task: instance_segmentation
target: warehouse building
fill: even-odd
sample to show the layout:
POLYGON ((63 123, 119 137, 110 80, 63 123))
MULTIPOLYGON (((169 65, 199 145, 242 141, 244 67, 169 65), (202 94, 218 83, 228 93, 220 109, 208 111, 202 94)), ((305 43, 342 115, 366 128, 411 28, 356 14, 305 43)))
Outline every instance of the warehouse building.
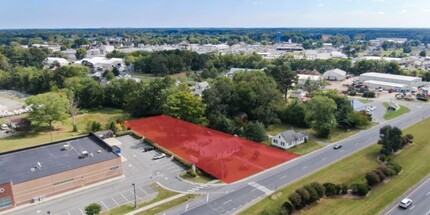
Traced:
POLYGON ((337 81, 342 81, 346 79, 346 76, 347 72, 339 69, 336 69, 327 71, 323 74, 323 78, 326 80, 337 81))
POLYGON ((119 155, 115 153, 111 147, 96 135, 91 134, 87 136, 21 149, 0 154, 0 211, 6 210, 20 205, 42 201, 46 198, 68 191, 113 178, 117 177, 122 175, 121 160, 119 155))
POLYGON ((365 81, 362 83, 370 89, 378 89, 389 90, 391 89, 397 92, 401 92, 399 91, 408 89, 408 86, 404 84, 400 84, 387 82, 380 81, 368 80, 369 81, 365 81))
POLYGON ((365 73, 360 75, 359 80, 363 82, 370 83, 372 83, 372 85, 381 85, 381 87, 386 89, 390 89, 394 87, 405 87, 409 88, 414 87, 418 87, 422 85, 422 79, 419 77, 417 77, 398 75, 379 73, 371 72, 369 73, 365 73), (385 82, 386 83, 381 83, 381 82, 385 82))

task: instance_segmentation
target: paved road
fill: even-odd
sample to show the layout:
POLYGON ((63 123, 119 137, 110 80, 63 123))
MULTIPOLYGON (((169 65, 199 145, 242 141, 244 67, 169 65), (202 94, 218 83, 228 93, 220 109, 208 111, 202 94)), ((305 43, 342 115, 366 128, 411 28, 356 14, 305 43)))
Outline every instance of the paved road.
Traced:
POLYGON ((386 209, 382 214, 389 215, 405 214, 418 215, 430 215, 430 176, 423 180, 403 195, 386 209), (410 198, 413 202, 412 206, 407 209, 403 209, 398 207, 398 203, 404 198, 410 198))
POLYGON ((310 174, 359 151, 367 147, 376 143, 379 138, 379 129, 383 126, 388 124, 402 128, 406 128, 419 122, 430 116, 430 106, 419 103, 412 103, 408 105, 412 110, 411 112, 388 122, 382 123, 368 130, 362 131, 356 135, 338 142, 345 146, 340 150, 333 150, 330 145, 313 153, 303 156, 264 173, 250 178, 239 183, 223 187, 218 193, 214 195, 209 194, 209 199, 205 196, 192 201, 186 205, 177 207, 166 212, 166 214, 188 214, 192 215, 207 214, 233 214, 248 206, 262 198, 268 196, 278 188, 286 186, 310 174))

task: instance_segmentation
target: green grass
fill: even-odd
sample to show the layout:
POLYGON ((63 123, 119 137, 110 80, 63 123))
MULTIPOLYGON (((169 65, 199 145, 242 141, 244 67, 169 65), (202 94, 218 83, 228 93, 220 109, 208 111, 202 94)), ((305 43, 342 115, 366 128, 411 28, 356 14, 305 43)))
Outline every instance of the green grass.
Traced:
POLYGON ((149 209, 143 212, 136 214, 139 215, 154 215, 166 210, 182 204, 186 202, 199 196, 200 195, 193 194, 189 194, 168 202, 160 205, 156 207, 149 209))
MULTIPOLYGON (((430 153, 430 141, 427 134, 427 129, 430 125, 430 119, 426 120, 407 129, 402 133, 414 135, 415 144, 403 150, 401 153, 394 157, 394 161, 400 164, 403 168, 403 172, 399 175, 392 178, 386 183, 372 190, 367 198, 356 199, 338 198, 324 199, 320 202, 312 206, 305 209, 301 214, 377 214, 394 201, 411 187, 425 177, 430 173, 430 162, 426 159, 430 153)), ((298 188, 313 181, 317 181, 321 183, 329 182, 350 184, 364 181, 364 175, 367 171, 375 169, 379 164, 376 160, 380 146, 378 145, 373 145, 349 157, 300 180, 268 197, 244 211, 240 214, 259 214, 263 211, 267 211, 271 214, 276 214, 282 203, 287 200, 289 194, 298 188)))
POLYGON ((398 105, 400 106, 400 109, 396 111, 392 111, 387 109, 390 103, 384 102, 384 106, 387 110, 386 114, 384 115, 384 119, 387 120, 391 120, 402 115, 407 113, 411 111, 408 107, 402 105, 398 105))
MULTIPOLYGON (((100 122, 103 128, 108 122, 122 119, 126 119, 130 116, 121 110, 109 109, 102 109, 104 110, 93 111, 81 114, 77 116, 77 124, 79 132, 72 132, 72 119, 70 118, 60 123, 55 123, 55 131, 52 132, 53 141, 57 141, 66 139, 78 136, 85 133, 86 124, 90 121, 96 121, 100 122)), ((50 132, 31 132, 31 133, 24 135, 8 136, 10 137, 2 138, 0 140, 0 152, 8 151, 42 144, 46 143, 51 142, 51 136, 50 132)))
POLYGON ((202 175, 197 175, 196 177, 192 177, 186 172, 184 172, 180 174, 179 177, 187 181, 189 181, 195 183, 200 183, 205 184, 210 182, 217 179, 215 179, 215 178, 202 175))
POLYGON ((373 102, 373 100, 371 99, 358 99, 359 101, 365 104, 373 102))
POLYGON ((339 128, 335 128, 335 129, 330 137, 326 139, 322 139, 322 141, 324 141, 332 143, 337 142, 341 140, 349 137, 358 133, 363 130, 366 130, 378 124, 375 122, 370 122, 369 125, 357 128, 353 128, 346 131, 343 129, 339 128))
POLYGON ((290 152, 301 155, 304 155, 314 151, 323 147, 323 145, 317 143, 312 141, 307 141, 309 142, 304 143, 289 149, 286 150, 289 152, 290 152))
MULTIPOLYGON (((158 191, 158 193, 156 197, 150 201, 140 204, 138 204, 138 208, 139 208, 155 203, 164 199, 166 199, 180 193, 175 192, 165 189, 156 183, 151 184, 151 186, 158 191)), ((120 215, 125 214, 134 210, 136 209, 133 206, 129 205, 123 205, 121 206, 113 209, 102 213, 102 215, 120 215)))

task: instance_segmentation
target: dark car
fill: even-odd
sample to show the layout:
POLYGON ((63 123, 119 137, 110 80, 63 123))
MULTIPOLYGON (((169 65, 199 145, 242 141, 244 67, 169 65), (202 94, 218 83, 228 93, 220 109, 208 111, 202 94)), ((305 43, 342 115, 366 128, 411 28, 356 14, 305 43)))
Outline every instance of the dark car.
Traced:
POLYGON ((342 146, 341 144, 335 144, 333 148, 335 149, 339 149, 343 147, 342 146))
POLYGON ((154 150, 155 148, 151 146, 147 146, 145 147, 144 147, 143 151, 146 152, 154 150))

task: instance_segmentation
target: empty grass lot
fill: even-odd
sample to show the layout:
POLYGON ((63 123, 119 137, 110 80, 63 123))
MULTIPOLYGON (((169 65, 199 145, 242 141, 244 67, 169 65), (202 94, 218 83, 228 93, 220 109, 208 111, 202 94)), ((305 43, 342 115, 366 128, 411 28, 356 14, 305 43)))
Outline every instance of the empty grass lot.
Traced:
MULTIPOLYGON (((398 105, 400 106, 400 109, 396 111, 387 110, 386 114, 384 115, 384 119, 386 120, 390 120, 400 116, 409 112, 410 112, 410 109, 407 107, 402 105, 398 105)), ((383 103, 385 108, 387 109, 389 105, 390 104, 386 102, 384 103, 383 103)))
MULTIPOLYGON (((103 129, 108 122, 122 119, 126 119, 130 116, 121 110, 109 109, 102 109, 104 110, 93 111, 81 114, 77 116, 77 124, 79 131, 77 132, 72 132, 72 119, 70 118, 63 122, 55 123, 55 131, 52 132, 53 141, 57 141, 66 139, 82 135, 85 131, 86 126, 89 121, 96 121, 102 124, 103 129)), ((23 148, 46 143, 51 142, 51 137, 50 132, 32 132, 24 136, 24 135, 11 136, 4 138, 0 138, 0 152, 8 151, 16 149, 23 148)))
MULTIPOLYGON (((430 173, 430 162, 426 159, 430 153, 430 141, 427 134, 427 129, 430 125, 430 118, 403 131, 404 134, 413 134, 415 143, 402 151, 402 152, 394 157, 394 161, 398 163, 404 168, 400 175, 394 177, 384 184, 374 189, 370 192, 368 197, 360 199, 334 198, 325 199, 314 205, 303 210, 300 214, 377 214, 394 201, 411 187, 425 177, 430 173)), ((240 214, 259 214, 264 211, 270 214, 277 214, 282 203, 287 200, 289 194, 298 188, 314 181, 322 183, 329 182, 350 184, 364 181, 364 175, 367 171, 372 170, 379 166, 376 158, 381 147, 378 145, 373 145, 349 157, 296 182, 272 195, 278 198, 268 197, 244 211, 240 214)))

